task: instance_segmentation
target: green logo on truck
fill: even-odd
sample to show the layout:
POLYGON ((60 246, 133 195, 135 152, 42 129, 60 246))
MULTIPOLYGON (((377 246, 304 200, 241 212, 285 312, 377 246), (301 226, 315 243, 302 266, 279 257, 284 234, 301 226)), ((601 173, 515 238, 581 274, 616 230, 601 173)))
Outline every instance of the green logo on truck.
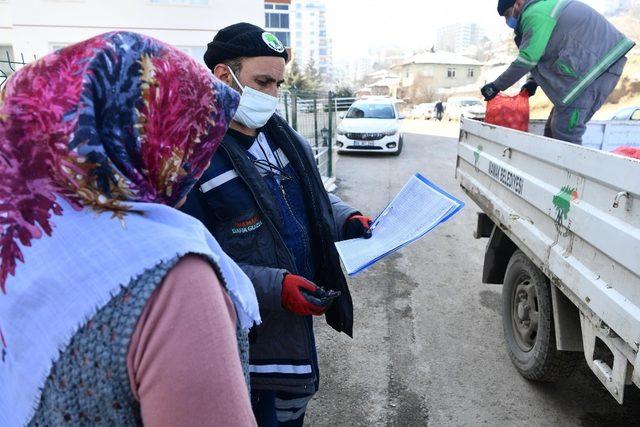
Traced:
POLYGON ((478 166, 481 154, 482 150, 483 152, 483 146, 479 144, 474 152, 474 157, 475 161, 474 162, 474 166, 477 173, 478 171, 478 166))
POLYGON ((568 216, 571 209, 571 202, 575 202, 578 198, 578 194, 577 189, 567 186, 563 186, 558 194, 554 196, 553 200, 553 204, 556 211, 556 223, 562 226, 564 221, 568 219, 568 216))

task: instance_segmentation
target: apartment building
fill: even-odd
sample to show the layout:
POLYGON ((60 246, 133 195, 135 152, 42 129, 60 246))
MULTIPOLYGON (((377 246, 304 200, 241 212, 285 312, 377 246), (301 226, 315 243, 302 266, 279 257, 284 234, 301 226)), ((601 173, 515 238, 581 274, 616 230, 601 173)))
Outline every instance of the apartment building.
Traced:
POLYGON ((321 75, 331 78, 332 72, 332 49, 331 40, 327 34, 326 6, 323 1, 313 0, 293 0, 292 5, 292 42, 293 56, 302 69, 312 60, 321 75))
POLYGON ((436 47, 441 50, 452 52, 459 53, 470 47, 479 45, 486 34, 486 32, 482 27, 475 23, 458 23, 443 27, 437 30, 436 39, 436 47))

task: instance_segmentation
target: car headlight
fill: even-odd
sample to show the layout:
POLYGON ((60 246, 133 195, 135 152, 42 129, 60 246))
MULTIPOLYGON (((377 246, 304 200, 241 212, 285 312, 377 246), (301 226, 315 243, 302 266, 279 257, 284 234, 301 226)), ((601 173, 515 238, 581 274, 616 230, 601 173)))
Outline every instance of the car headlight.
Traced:
POLYGON ((387 136, 392 136, 396 134, 397 134, 398 130, 396 129, 391 129, 386 131, 383 133, 387 136))
POLYGON ((339 128, 338 128, 336 132, 339 135, 345 135, 346 133, 343 129, 339 128))

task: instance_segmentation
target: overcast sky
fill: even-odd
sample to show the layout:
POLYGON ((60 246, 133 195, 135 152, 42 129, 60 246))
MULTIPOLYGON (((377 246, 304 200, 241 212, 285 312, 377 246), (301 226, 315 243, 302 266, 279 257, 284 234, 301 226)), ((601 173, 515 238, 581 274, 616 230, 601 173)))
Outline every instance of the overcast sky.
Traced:
MULTIPOLYGON (((333 40, 334 61, 342 61, 365 55, 368 49, 389 45, 407 46, 410 50, 429 47, 434 43, 436 28, 456 22, 475 22, 485 27, 491 37, 511 32, 496 12, 497 0, 446 0, 442 1, 428 0, 325 0, 327 5, 327 22, 329 35, 333 40)), ((599 9, 607 0, 583 0, 599 9)))

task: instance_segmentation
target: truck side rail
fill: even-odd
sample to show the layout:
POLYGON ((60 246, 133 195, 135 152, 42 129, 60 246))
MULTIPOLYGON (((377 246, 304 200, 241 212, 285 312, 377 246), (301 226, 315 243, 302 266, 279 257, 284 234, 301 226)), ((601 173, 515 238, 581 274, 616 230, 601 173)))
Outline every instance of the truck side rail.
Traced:
POLYGON ((465 190, 479 205, 540 268, 550 279, 586 313, 592 313, 594 319, 600 319, 630 346, 627 356, 631 359, 640 349, 640 163, 635 160, 530 134, 490 125, 472 120, 462 119, 456 174, 465 190))

